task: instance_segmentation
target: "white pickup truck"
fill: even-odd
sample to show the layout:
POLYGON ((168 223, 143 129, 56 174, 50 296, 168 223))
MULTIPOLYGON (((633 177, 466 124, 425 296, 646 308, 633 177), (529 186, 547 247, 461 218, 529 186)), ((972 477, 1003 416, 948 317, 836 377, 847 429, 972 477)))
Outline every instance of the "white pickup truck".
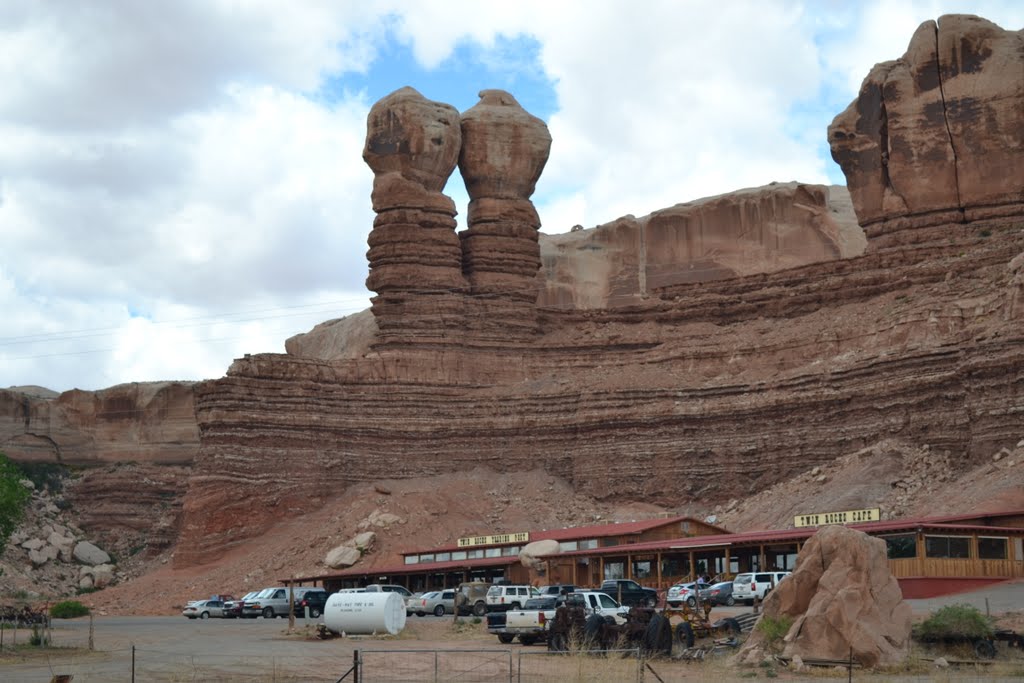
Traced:
POLYGON ((517 636, 523 645, 530 645, 547 638, 548 624, 554 620, 557 607, 563 603, 581 605, 585 608, 588 615, 594 613, 612 617, 620 624, 625 622, 629 608, 621 605, 607 594, 591 591, 575 591, 563 597, 542 597, 529 599, 523 610, 510 610, 504 613, 491 613, 487 615, 487 623, 488 631, 496 635, 501 643, 509 645, 517 636))

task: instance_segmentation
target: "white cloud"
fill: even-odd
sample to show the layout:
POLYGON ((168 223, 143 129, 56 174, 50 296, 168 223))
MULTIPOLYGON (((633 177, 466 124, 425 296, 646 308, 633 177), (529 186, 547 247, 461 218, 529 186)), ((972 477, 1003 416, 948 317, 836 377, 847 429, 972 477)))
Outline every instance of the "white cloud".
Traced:
MULTIPOLYGON (((99 388, 123 381, 217 377, 237 355, 282 349, 285 338, 324 320, 366 307, 366 238, 374 218, 369 206, 371 175, 361 158, 368 98, 350 77, 389 57, 389 38, 405 43, 424 69, 444 68, 461 44, 476 43, 475 58, 491 70, 460 64, 467 80, 503 68, 551 82, 558 107, 548 121, 554 139, 551 158, 535 195, 546 233, 609 221, 627 212, 639 215, 682 201, 777 180, 826 181, 829 161, 823 147, 826 124, 852 98, 872 63, 900 56, 919 21, 955 10, 952 2, 730 2, 650 0, 637 6, 610 0, 503 3, 419 1, 281 3, 192 0, 171 3, 103 2, 4 3, 0 9, 0 232, 0 305, 6 324, 0 343, 0 386, 35 383, 57 388, 99 388), (538 44, 539 56, 507 52, 523 37, 538 44), (822 106, 822 90, 838 102, 822 106)), ((1024 24, 1024 6, 1015 2, 980 2, 971 9, 1011 29, 1024 24)), ((465 193, 456 174, 447 189, 465 213, 465 193)), ((466 82, 470 92, 493 86, 489 82, 466 82)))

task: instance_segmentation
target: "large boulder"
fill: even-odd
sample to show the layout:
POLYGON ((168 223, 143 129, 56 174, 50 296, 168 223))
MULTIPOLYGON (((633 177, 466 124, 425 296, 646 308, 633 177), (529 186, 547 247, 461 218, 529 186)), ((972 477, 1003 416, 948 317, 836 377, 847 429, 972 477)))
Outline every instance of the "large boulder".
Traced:
MULTIPOLYGON (((851 656, 864 667, 888 666, 902 662, 908 654, 911 630, 911 608, 903 599, 899 585, 889 569, 885 541, 842 526, 828 526, 819 530, 801 549, 792 575, 781 581, 765 600, 762 619, 792 619, 792 625, 782 643, 782 654, 789 657, 800 656, 804 662, 814 659, 845 660, 851 656)), ((769 652, 771 646, 763 632, 756 628, 738 655, 740 663, 759 664, 769 652)))
POLYGON ((519 560, 523 566, 539 569, 543 566, 543 561, 537 558, 544 556, 559 553, 560 546, 558 541, 551 539, 546 539, 529 543, 523 547, 519 554, 519 560))
POLYGON ((331 568, 342 568, 351 566, 357 562, 361 557, 361 553, 359 549, 350 545, 341 545, 328 552, 324 560, 324 564, 331 568))
POLYGON ((111 561, 109 554, 91 543, 87 541, 80 541, 75 546, 73 552, 73 557, 80 563, 92 566, 106 564, 111 561))

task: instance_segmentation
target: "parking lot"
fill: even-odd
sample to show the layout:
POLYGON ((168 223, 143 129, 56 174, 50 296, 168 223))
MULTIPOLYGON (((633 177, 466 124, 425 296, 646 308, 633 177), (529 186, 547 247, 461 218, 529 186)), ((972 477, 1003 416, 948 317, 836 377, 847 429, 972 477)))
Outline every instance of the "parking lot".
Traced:
MULTIPOLYGON (((314 620, 297 619, 295 631, 289 632, 287 619, 227 619, 189 620, 179 616, 126 617, 98 617, 92 620, 94 651, 88 652, 90 619, 55 620, 53 635, 54 648, 33 654, 4 655, 0 662, 0 679, 29 683, 50 681, 53 674, 74 674, 74 681, 131 681, 133 653, 138 680, 212 680, 337 681, 351 666, 355 649, 380 652, 377 662, 387 659, 397 662, 405 658, 404 650, 464 652, 466 658, 475 657, 471 666, 483 670, 483 661, 496 671, 497 680, 508 680, 508 666, 518 666, 524 656, 535 661, 546 651, 542 645, 525 648, 521 645, 499 646, 495 637, 487 633, 483 624, 464 617, 456 627, 452 617, 410 616, 400 635, 380 637, 360 636, 319 640, 315 637, 314 620)), ((939 598, 909 601, 916 614, 923 615, 945 604, 968 603, 985 610, 985 598, 992 613, 1024 611, 1024 582, 1014 581, 975 592, 939 598)), ((685 663, 663 661, 657 665, 659 675, 665 680, 693 680, 694 670, 685 663)), ((749 607, 716 608, 712 614, 714 619, 749 612, 749 607)), ((732 680, 731 675, 719 670, 714 677, 720 681, 732 680)), ((27 641, 28 631, 19 632, 19 642, 27 641)), ((392 680, 430 680, 426 677, 392 680)), ((736 680, 752 680, 736 673, 736 680)), ((4 634, 9 647, 12 633, 4 634)), ((902 680, 932 680, 910 677, 902 680)), ((943 680, 959 680, 954 675, 943 680)))

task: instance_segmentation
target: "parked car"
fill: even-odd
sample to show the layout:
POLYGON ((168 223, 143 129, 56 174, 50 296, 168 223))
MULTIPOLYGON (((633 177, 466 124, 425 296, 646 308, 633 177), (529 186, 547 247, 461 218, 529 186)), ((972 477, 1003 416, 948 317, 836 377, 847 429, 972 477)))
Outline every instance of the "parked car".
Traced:
POLYGON ((443 616, 446 614, 453 614, 455 609, 455 589, 447 589, 442 591, 434 591, 423 594, 419 600, 419 604, 415 608, 415 614, 420 617, 430 614, 437 616, 443 616))
POLYGON ((565 595, 576 590, 576 586, 569 584, 557 584, 553 585, 539 586, 538 591, 540 596, 561 596, 564 598, 565 595))
POLYGON ((669 588, 666 599, 668 606, 675 608, 680 607, 684 602, 691 607, 695 607, 699 596, 698 593, 703 584, 698 585, 696 582, 688 582, 674 585, 669 588))
MULTIPOLYGON (((263 616, 264 618, 285 617, 289 614, 290 590, 285 587, 272 587, 259 592, 253 599, 244 602, 242 616, 247 617, 263 616)), ((323 590, 322 588, 306 587, 294 587, 292 591, 296 602, 300 601, 305 594, 311 591, 323 590)))
POLYGON ((630 606, 656 607, 659 600, 658 592, 654 589, 643 587, 634 580, 626 579, 605 579, 598 591, 613 597, 623 605, 630 606))
POLYGON ((456 594, 456 601, 460 615, 465 615, 472 614, 479 617, 485 616, 487 612, 487 605, 486 601, 487 593, 492 584, 485 582, 476 581, 459 584, 456 594))
POLYGON ((791 573, 787 571, 771 571, 767 572, 742 573, 736 576, 733 581, 733 595, 736 601, 743 600, 747 605, 752 605, 755 599, 763 599, 778 583, 791 573))
POLYGON ((399 585, 393 585, 371 584, 365 587, 365 592, 394 592, 399 594, 403 600, 413 595, 406 587, 399 585))
POLYGON ((720 605, 733 606, 736 601, 733 595, 733 581, 727 581, 714 584, 699 591, 699 596, 702 601, 708 601, 716 605, 720 605))
POLYGON ((189 619, 207 619, 211 617, 223 617, 223 612, 224 602, 218 599, 214 600, 206 600, 192 601, 184 608, 182 614, 189 619))
POLYGON ((507 611, 511 609, 519 610, 531 598, 539 595, 538 590, 532 586, 524 585, 492 585, 486 593, 486 608, 487 612, 507 611))
POLYGON ((324 608, 328 598, 328 593, 322 589, 316 589, 305 592, 301 599, 295 598, 294 609, 295 615, 302 617, 306 615, 306 609, 308 608, 310 618, 318 618, 323 614, 324 608))
POLYGON ((224 601, 223 616, 225 618, 240 618, 242 615, 244 601, 253 599, 258 593, 258 591, 254 591, 249 593, 248 593, 239 599, 232 599, 224 601))

